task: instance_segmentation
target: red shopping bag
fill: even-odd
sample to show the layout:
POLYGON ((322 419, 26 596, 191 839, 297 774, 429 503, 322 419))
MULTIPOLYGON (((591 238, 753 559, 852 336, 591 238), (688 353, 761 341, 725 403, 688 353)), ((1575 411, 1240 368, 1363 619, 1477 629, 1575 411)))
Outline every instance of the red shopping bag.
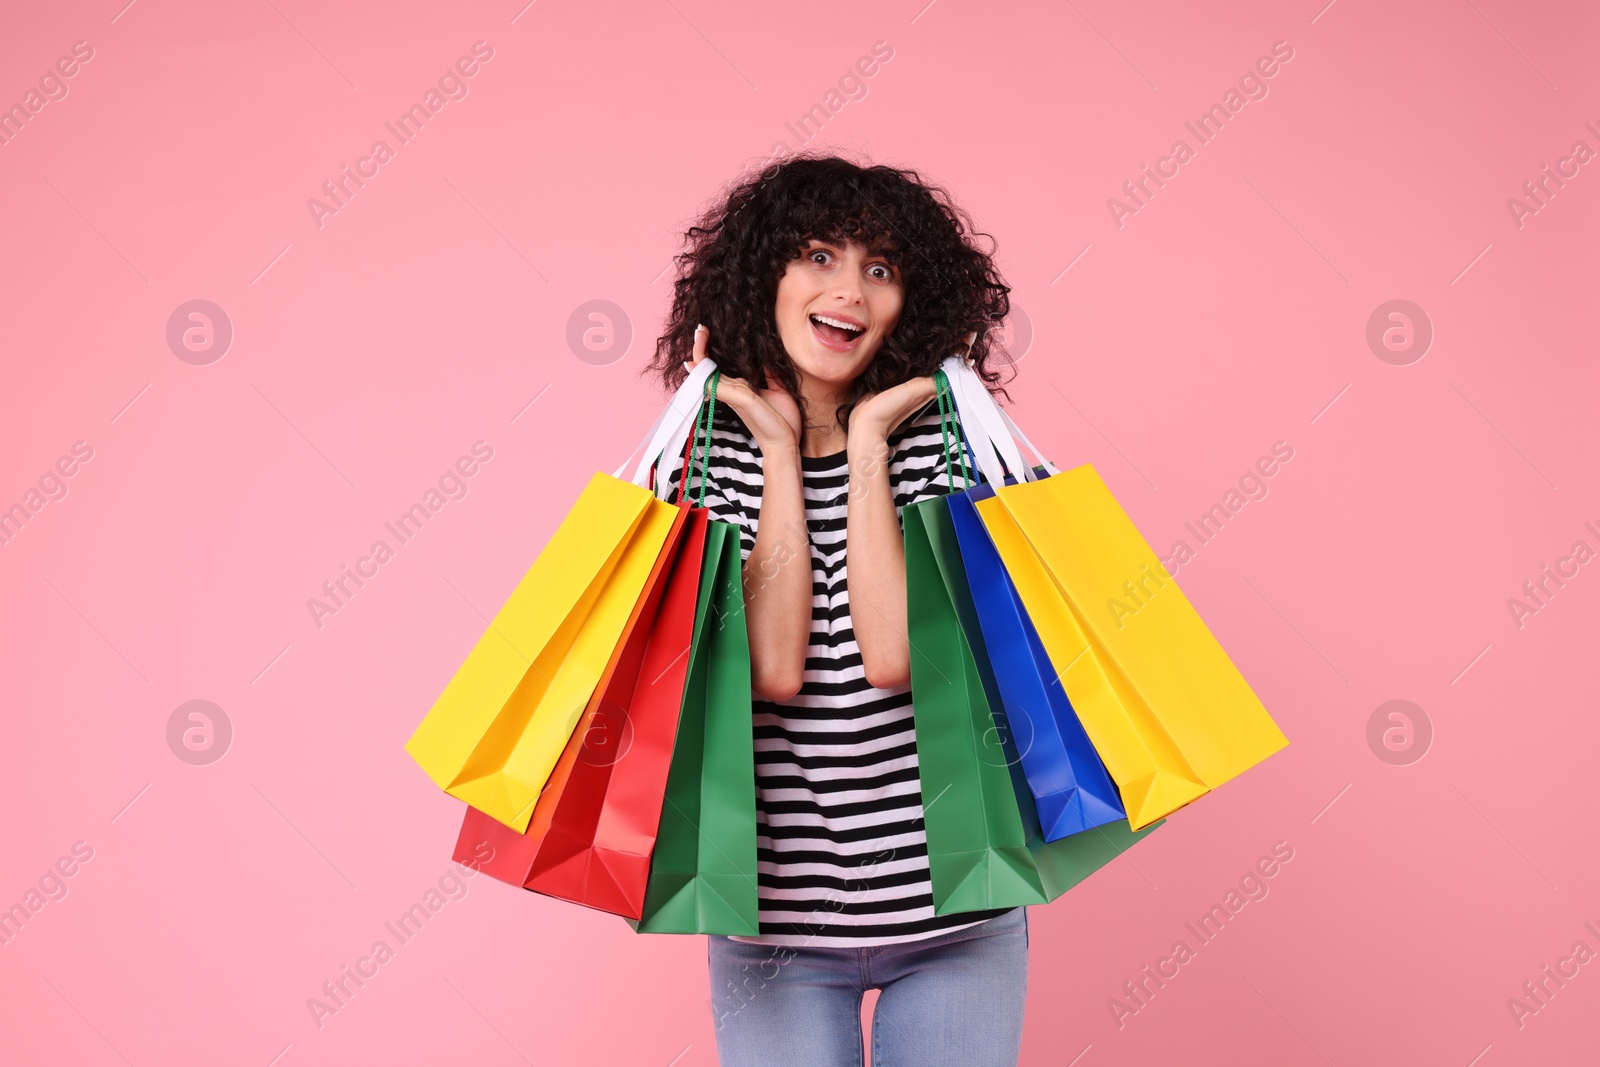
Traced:
MULTIPOLYGON (((466 812, 453 857, 459 862, 472 863, 493 877, 549 895, 636 919, 640 918, 683 698, 709 516, 706 508, 682 506, 633 617, 538 800, 524 834, 473 808, 466 812)), ((689 441, 680 489, 687 488, 696 441, 689 441)))
POLYGON ((632 688, 615 686, 596 710, 585 742, 579 746, 571 774, 555 804, 546 838, 523 885, 528 889, 633 918, 640 918, 681 709, 707 529, 707 510, 689 509, 684 542, 638 664, 632 666, 632 688))
MULTIPOLYGON (((525 834, 474 808, 467 808, 453 857, 499 879, 521 887, 537 872, 566 891, 550 893, 584 904, 586 878, 573 879, 571 865, 593 846, 620 767, 649 779, 649 764, 662 727, 651 719, 669 717, 652 815, 648 804, 629 803, 619 825, 641 825, 648 835, 636 897, 642 903, 644 885, 680 703, 704 541, 706 511, 681 507, 643 595, 532 812, 525 834), (636 755, 633 750, 643 739, 646 743, 636 755), (681 606, 687 588, 687 610, 681 606)), ((603 888, 604 878, 597 879, 597 906, 609 911, 618 898, 603 888)), ((614 804, 632 795, 620 788, 614 804)), ((624 835, 620 842, 634 848, 637 841, 624 835)))

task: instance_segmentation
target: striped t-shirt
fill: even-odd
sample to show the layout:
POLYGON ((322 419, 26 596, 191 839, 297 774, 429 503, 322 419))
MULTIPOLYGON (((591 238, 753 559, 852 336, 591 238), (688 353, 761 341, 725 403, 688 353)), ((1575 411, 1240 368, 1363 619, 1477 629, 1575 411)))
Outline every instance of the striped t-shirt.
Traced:
MULTIPOLYGON (((848 455, 843 450, 827 457, 800 457, 813 577, 811 634, 800 693, 783 702, 753 700, 760 936, 734 939, 762 944, 859 947, 915 940, 973 925, 1011 909, 934 915, 909 684, 885 690, 868 684, 852 627, 845 568, 848 455)), ((757 535, 763 478, 760 450, 740 417, 723 403, 715 407, 705 504, 712 518, 739 526, 743 558, 748 559, 757 535)), ((890 436, 890 477, 897 514, 908 504, 943 495, 948 491, 938 406, 934 401, 890 436)), ((668 476, 674 502, 683 464, 679 461, 668 476)), ((698 498, 698 474, 689 482, 692 496, 698 498)), ((964 489, 958 464, 955 484, 964 489)))

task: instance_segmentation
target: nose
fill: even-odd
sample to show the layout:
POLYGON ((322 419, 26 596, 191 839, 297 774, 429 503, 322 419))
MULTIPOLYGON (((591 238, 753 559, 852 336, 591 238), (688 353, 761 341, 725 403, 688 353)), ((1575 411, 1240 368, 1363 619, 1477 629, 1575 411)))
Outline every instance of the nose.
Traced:
POLYGON ((850 306, 862 304, 863 300, 859 271, 847 263, 836 275, 833 287, 833 295, 841 305, 850 306))

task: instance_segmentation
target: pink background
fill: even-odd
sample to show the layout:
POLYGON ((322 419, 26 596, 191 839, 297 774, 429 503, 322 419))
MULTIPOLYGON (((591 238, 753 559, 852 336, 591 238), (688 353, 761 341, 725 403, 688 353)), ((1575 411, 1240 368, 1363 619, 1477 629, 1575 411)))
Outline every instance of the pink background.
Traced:
POLYGON ((1600 612, 1600 564, 1588 563, 1519 627, 1506 602, 1580 540, 1600 550, 1593 323, 1600 163, 1591 162, 1520 226, 1506 202, 1580 140, 1600 150, 1595 9, 1579 3, 1217 4, 724 3, 229 4, 115 1, 14 7, 0 41, 0 103, 18 102, 77 40, 94 55, 0 152, 7 227, 0 326, 0 507, 20 503, 76 441, 94 453, 0 550, 5 692, 0 907, 20 901, 81 840, 94 854, 0 951, 1 1059, 82 1064, 590 1063, 693 1067, 715 1063, 702 937, 636 937, 622 921, 477 878, 320 1029, 305 1004, 446 873, 460 814, 401 747, 592 471, 621 464, 663 399, 638 373, 658 332, 681 228, 724 184, 761 160, 878 40, 894 52, 812 140, 921 170, 971 209, 1033 330, 1012 392, 1018 417, 1060 465, 1091 462, 1162 553, 1279 440, 1294 454, 1178 577, 1293 744, 1280 755, 1171 818, 1151 839, 1052 906, 1035 908, 1024 1064, 1531 1064, 1594 1059, 1600 964, 1592 961, 1519 1027, 1506 1002, 1600 926, 1593 651, 1600 612), (1157 959, 1278 840, 1295 850, 1269 888, 1119 1029, 1107 1001, 1157 959), (320 629, 306 605, 480 439, 494 452, 453 500, 320 629), (1294 50, 1255 99, 1120 228, 1106 202, 1159 157, 1278 40, 1294 50), (1393 366, 1367 346, 1368 317, 1394 298, 1421 306, 1435 334, 1423 358, 1393 366), (191 766, 168 747, 168 719, 190 699, 220 706, 234 732, 224 759, 191 766), (195 366, 167 345, 168 318, 195 298, 218 304, 235 332, 223 358, 195 366), (383 130, 480 39, 494 54, 408 145, 383 130), (1380 760, 1366 730, 1377 707, 1411 700, 1432 725, 1431 748, 1406 766, 1380 760), (577 355, 566 335, 576 309, 612 300, 631 322, 631 346, 577 355), (396 154, 320 228, 306 202, 382 137, 396 154))

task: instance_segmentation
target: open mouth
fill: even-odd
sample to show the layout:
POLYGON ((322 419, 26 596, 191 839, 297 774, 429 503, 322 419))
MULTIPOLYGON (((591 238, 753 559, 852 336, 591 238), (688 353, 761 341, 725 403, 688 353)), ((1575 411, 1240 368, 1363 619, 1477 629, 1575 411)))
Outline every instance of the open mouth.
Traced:
POLYGON ((813 332, 822 344, 831 349, 841 351, 848 350, 858 338, 864 334, 864 328, 849 321, 831 316, 814 314, 809 317, 813 332))

